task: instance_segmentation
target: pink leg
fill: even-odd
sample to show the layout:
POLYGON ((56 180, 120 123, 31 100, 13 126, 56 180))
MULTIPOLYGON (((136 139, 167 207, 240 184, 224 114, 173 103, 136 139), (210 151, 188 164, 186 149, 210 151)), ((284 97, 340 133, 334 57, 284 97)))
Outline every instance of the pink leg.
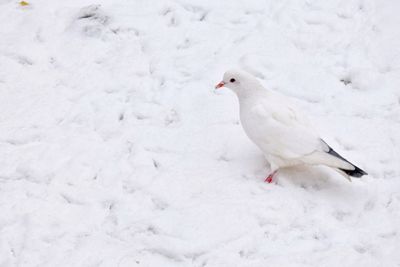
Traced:
POLYGON ((277 172, 277 170, 267 176, 265 180, 265 182, 270 183, 274 182, 273 181, 273 179, 277 172))

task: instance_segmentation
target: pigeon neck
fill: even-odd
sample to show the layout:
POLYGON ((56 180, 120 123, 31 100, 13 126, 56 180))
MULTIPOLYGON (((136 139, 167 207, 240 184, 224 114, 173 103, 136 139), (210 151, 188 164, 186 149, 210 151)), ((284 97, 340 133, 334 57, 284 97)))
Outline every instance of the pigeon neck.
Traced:
POLYGON ((252 87, 252 89, 241 90, 237 92, 237 95, 239 99, 239 103, 240 102, 246 101, 252 99, 257 99, 261 97, 264 97, 269 95, 269 91, 267 89, 260 87, 252 87))

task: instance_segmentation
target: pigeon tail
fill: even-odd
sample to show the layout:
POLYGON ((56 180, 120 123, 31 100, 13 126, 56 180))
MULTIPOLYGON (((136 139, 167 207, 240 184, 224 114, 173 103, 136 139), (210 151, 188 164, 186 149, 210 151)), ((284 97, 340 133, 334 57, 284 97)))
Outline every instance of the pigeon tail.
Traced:
POLYGON ((348 175, 352 177, 359 178, 363 176, 363 175, 367 175, 367 173, 358 167, 354 165, 352 165, 356 168, 353 170, 351 170, 339 169, 344 172, 348 175))
POLYGON ((367 173, 363 170, 353 164, 344 158, 335 151, 328 145, 324 142, 328 147, 329 149, 327 153, 344 161, 348 163, 354 167, 354 170, 350 170, 341 168, 337 168, 342 171, 348 175, 352 177, 360 178, 361 177, 364 175, 367 175, 367 173))

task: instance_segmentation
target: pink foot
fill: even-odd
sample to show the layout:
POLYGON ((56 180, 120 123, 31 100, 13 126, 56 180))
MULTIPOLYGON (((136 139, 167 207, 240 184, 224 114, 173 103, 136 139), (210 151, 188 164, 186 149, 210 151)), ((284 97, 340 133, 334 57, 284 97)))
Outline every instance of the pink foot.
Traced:
POLYGON ((270 183, 272 183, 274 179, 274 177, 277 172, 278 171, 274 171, 274 172, 270 174, 270 175, 266 177, 265 182, 270 183))

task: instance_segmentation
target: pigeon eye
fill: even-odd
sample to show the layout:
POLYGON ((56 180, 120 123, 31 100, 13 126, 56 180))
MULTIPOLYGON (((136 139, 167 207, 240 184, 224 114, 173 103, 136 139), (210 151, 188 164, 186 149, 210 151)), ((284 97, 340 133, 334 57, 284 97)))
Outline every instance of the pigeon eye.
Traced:
POLYGON ((231 78, 230 81, 232 83, 234 83, 236 80, 233 78, 231 78))

